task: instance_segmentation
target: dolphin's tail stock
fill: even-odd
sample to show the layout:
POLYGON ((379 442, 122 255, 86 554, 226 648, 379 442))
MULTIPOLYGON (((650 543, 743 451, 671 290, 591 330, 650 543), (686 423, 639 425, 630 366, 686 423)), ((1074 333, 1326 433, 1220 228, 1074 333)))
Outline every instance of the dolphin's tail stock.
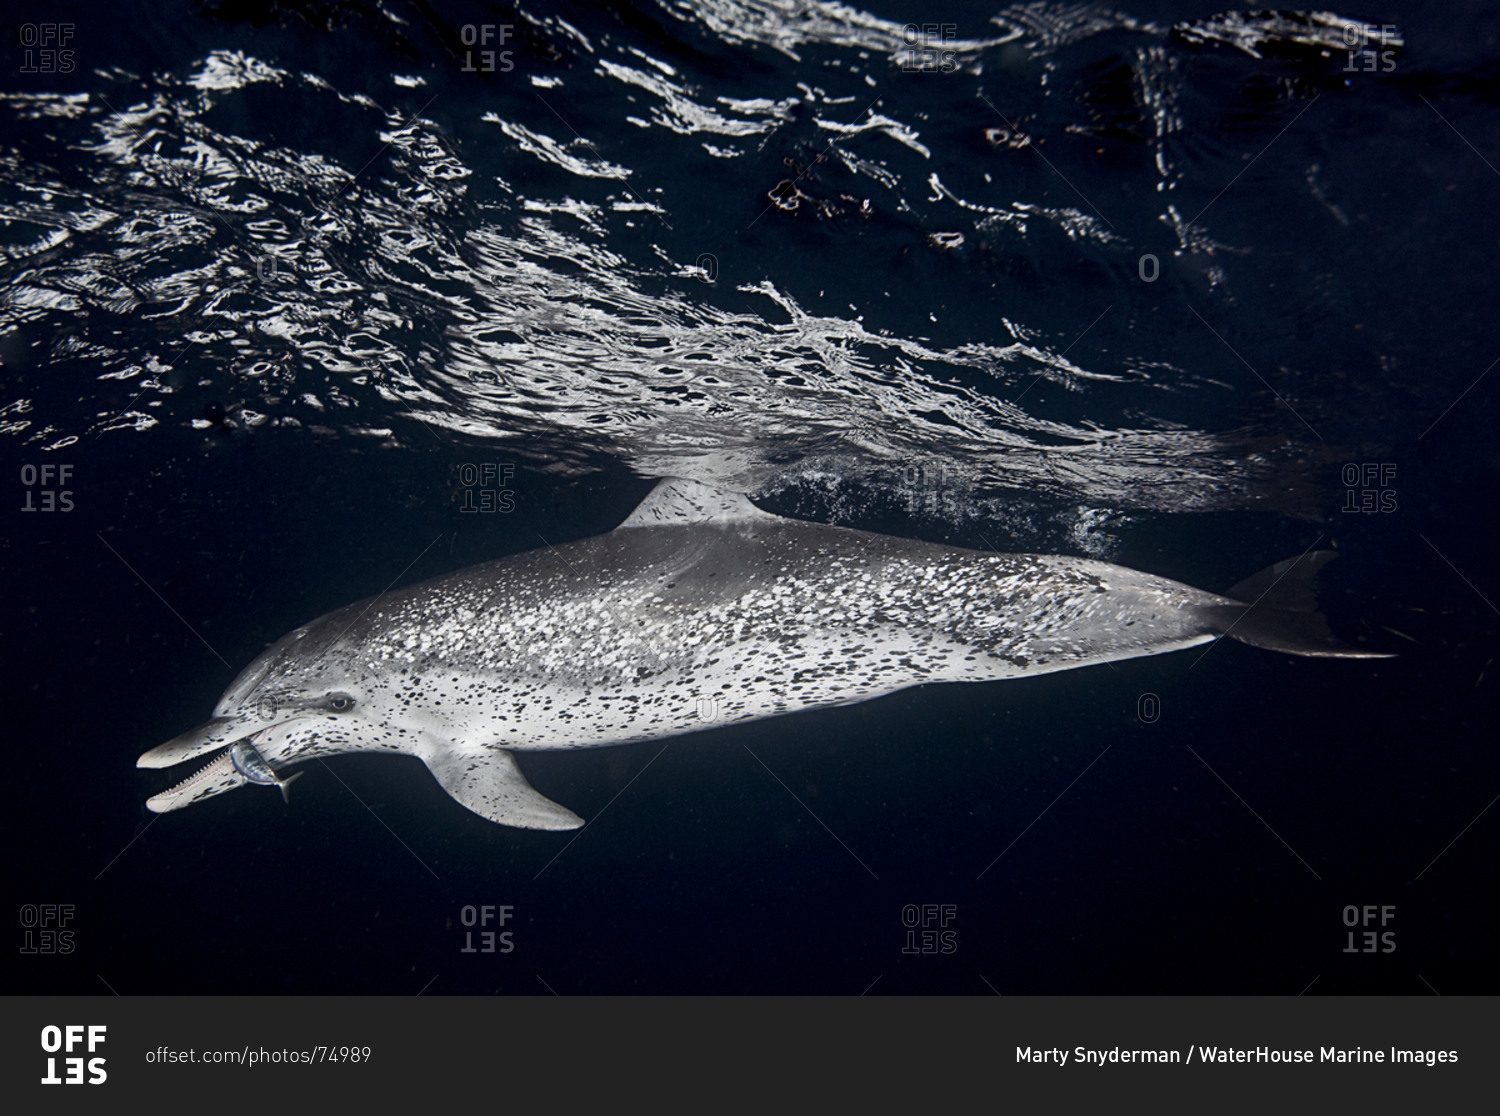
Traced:
POLYGON ((1332 634, 1325 618, 1318 610, 1312 582, 1323 566, 1338 556, 1334 550, 1310 551, 1297 558, 1287 559, 1265 568, 1231 588, 1225 596, 1244 604, 1203 606, 1197 612, 1222 635, 1256 647, 1300 656, 1367 659, 1395 657, 1387 653, 1367 651, 1343 643, 1332 634))

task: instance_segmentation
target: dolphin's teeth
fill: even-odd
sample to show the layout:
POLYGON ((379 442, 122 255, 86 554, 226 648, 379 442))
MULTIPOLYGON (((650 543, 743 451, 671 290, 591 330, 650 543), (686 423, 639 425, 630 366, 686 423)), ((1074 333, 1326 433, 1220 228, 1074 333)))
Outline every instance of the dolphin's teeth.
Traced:
POLYGON ((220 776, 234 769, 227 749, 208 764, 181 782, 170 788, 162 794, 176 794, 191 786, 220 776))

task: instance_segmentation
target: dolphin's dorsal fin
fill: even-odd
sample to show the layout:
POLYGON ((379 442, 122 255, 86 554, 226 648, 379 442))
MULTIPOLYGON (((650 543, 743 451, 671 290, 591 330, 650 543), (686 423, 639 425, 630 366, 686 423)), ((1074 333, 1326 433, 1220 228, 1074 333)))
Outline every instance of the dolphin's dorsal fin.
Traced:
POLYGON ((448 743, 426 738, 417 753, 440 784, 456 801, 475 813, 496 823, 521 828, 549 830, 567 830, 581 827, 584 823, 576 814, 539 793, 528 783, 511 753, 498 747, 476 746, 462 742, 448 743))
POLYGON ((770 522, 779 518, 758 508, 743 494, 722 490, 700 482, 678 478, 662 479, 619 527, 624 528, 669 526, 750 521, 770 522))

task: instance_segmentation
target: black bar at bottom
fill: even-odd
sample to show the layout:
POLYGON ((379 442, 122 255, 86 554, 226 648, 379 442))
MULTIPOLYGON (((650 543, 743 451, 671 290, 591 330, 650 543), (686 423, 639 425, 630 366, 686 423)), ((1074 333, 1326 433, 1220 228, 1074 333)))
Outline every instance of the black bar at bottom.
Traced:
POLYGON ((3 1001, 3 1094, 24 1112, 89 1111, 131 1103, 257 1102, 292 1106, 458 1102, 559 1109, 634 1101, 669 1110, 772 1105, 778 1108, 975 1104, 1085 1097, 1110 1103, 1132 1096, 1216 1104, 1297 1095, 1394 1104, 1473 1095, 1496 1080, 1495 998, 1082 998, 860 999, 525 998, 6 997, 3 1001))

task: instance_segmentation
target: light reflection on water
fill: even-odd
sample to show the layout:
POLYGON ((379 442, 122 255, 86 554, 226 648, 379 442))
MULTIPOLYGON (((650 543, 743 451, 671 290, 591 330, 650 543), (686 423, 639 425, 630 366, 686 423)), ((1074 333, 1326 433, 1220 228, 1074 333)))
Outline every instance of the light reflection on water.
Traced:
MULTIPOLYGON (((1160 325, 1141 325, 1146 304, 1174 283, 1186 297, 1220 292, 1230 250, 1191 219, 1218 178, 1192 179, 1197 148, 1183 144, 1182 52, 1216 42, 1255 57, 1257 47, 1331 43, 1356 25, 1228 18, 1175 31, 1096 11, 1032 5, 994 18, 986 34, 924 33, 841 6, 710 3, 665 8, 682 41, 648 50, 616 28, 537 19, 504 82, 467 83, 457 68, 392 70, 384 99, 235 50, 215 49, 173 72, 79 74, 78 93, 6 95, 6 266, 0 313, 7 365, 38 373, 5 409, 3 432, 39 449, 183 424, 281 425, 399 450, 435 435, 488 445, 554 472, 581 473, 608 457, 647 475, 680 475, 758 491, 835 476, 889 489, 927 487, 937 516, 982 515, 1008 493, 1078 506, 1082 523, 1122 513, 1264 506, 1281 498, 1289 473, 1324 463, 1316 430, 1215 348, 1215 367, 1189 370, 1154 356, 1160 325), (1129 207, 1107 177, 1076 184, 1068 137, 1134 150, 1129 207), (1052 267, 1090 279, 1074 300, 1040 282, 1052 267), (1175 235, 1179 261, 1149 252, 1165 225, 1175 235), (1067 54, 1103 36, 1111 62, 1067 54), (1054 96, 1082 66, 1083 85, 1054 96)), ((1267 111, 1267 127, 1293 116, 1310 93, 1294 90, 1267 111)))

